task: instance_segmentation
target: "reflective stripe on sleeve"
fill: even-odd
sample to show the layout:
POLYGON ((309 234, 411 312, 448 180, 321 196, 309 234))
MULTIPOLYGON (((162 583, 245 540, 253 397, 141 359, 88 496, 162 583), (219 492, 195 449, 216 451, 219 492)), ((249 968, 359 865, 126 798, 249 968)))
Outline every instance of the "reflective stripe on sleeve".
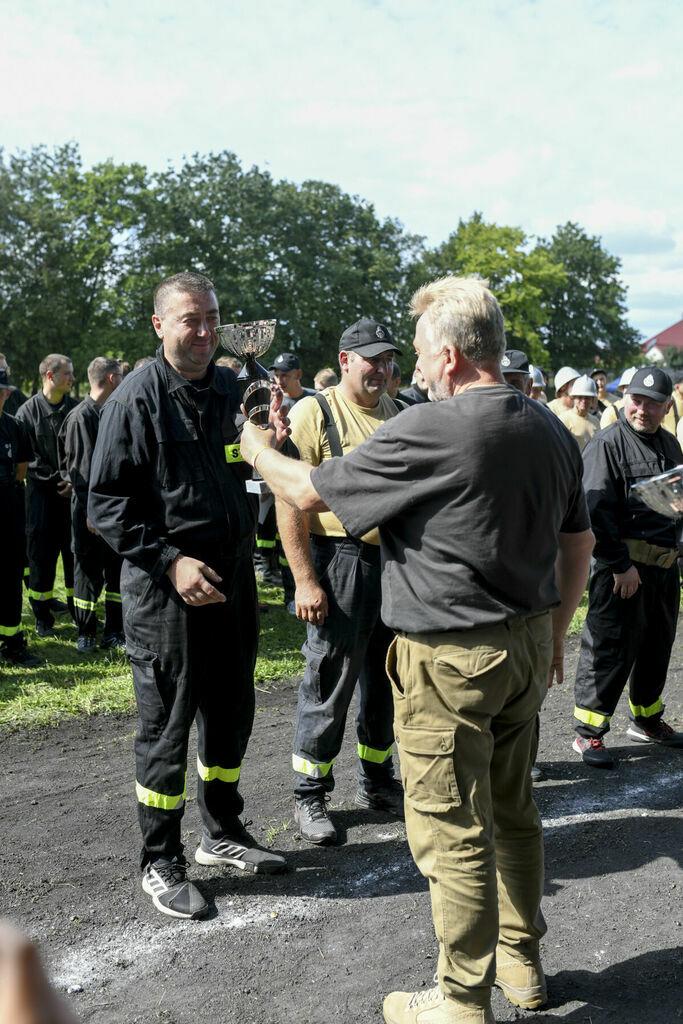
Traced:
POLYGON ((323 778, 328 775, 333 765, 333 761, 326 763, 317 763, 311 762, 293 753, 292 760, 292 765, 294 770, 299 773, 307 775, 313 778, 323 778))
POLYGON ((139 802, 147 806, 162 810, 176 810, 183 806, 185 799, 185 787, 181 794, 173 796, 155 792, 142 786, 140 783, 136 781, 136 795, 139 802))
POLYGON ((610 716, 587 710, 579 707, 575 707, 574 712, 574 717, 585 724, 593 727, 600 728, 610 720, 610 716))
POLYGON ((95 611, 96 607, 96 602, 90 601, 83 599, 74 597, 74 603, 75 607, 87 611, 95 611))
POLYGON ((282 555, 278 557, 278 562, 280 566, 289 568, 289 564, 288 560, 282 555))
POLYGON ((393 745, 385 750, 379 750, 358 743, 358 754, 359 758, 373 763, 380 764, 384 763, 392 755, 393 745))
POLYGON ((234 783, 238 781, 240 776, 240 767, 234 768, 225 768, 218 766, 212 766, 208 767, 203 764, 198 755, 197 760, 197 769, 199 776, 204 782, 219 781, 226 783, 234 783))
POLYGON ((105 589, 105 600, 113 603, 121 604, 121 597, 120 593, 107 591, 105 589))
POLYGON ((265 540, 258 537, 256 539, 256 546, 259 548, 264 548, 271 549, 275 548, 276 540, 265 540))
POLYGON ((653 704, 647 707, 635 705, 629 700, 629 706, 633 716, 645 718, 651 717, 661 712, 663 708, 662 700, 660 696, 653 704))
POLYGON ((29 598, 38 601, 45 601, 53 599, 54 594, 53 590, 46 592, 38 592, 33 590, 29 588, 28 593, 29 598))
POLYGON ((73 588, 69 587, 65 587, 65 594, 67 598, 71 597, 72 599, 74 593, 73 588))

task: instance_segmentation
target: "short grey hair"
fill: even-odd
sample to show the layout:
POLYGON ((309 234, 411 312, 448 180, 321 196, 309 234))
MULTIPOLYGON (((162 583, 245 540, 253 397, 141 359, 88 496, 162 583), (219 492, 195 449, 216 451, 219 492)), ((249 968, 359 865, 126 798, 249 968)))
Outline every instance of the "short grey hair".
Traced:
POLYGON ((154 314, 162 319, 165 312, 169 296, 175 293, 201 295, 215 292, 214 284, 205 276, 194 272, 187 271, 176 274, 161 281, 157 286, 154 293, 154 314))
POLYGON ((500 306, 488 287, 488 281, 472 277, 458 277, 450 275, 421 286, 413 295, 410 304, 410 312, 415 317, 426 314, 433 344, 440 345, 450 344, 459 350, 465 358, 476 365, 500 363, 506 349, 504 319, 500 306))
POLYGON ((109 374, 117 373, 118 374, 122 373, 120 362, 114 358, 104 357, 97 357, 92 360, 87 369, 88 380, 91 386, 103 386, 105 383, 109 374))

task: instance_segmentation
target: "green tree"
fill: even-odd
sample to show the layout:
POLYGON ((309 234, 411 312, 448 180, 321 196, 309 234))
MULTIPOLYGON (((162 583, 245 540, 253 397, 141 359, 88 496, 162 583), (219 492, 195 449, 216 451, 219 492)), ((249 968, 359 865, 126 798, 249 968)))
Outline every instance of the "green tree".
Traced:
POLYGON ((551 366, 572 365, 578 369, 600 364, 608 368, 621 368, 638 360, 640 334, 628 324, 626 317, 626 289, 620 279, 621 261, 606 251, 598 237, 591 237, 576 223, 569 222, 558 228, 550 241, 539 242, 538 251, 546 253, 565 267, 567 279, 554 290, 551 300, 551 313, 543 332, 551 366))
POLYGON ((674 370, 678 370, 683 369, 683 349, 675 346, 670 346, 665 349, 663 353, 665 365, 674 370))
POLYGON ((37 366, 45 354, 55 351, 71 356, 78 380, 84 381, 88 362, 97 354, 121 354, 119 329, 124 301, 118 285, 135 243, 133 229, 139 215, 139 199, 145 188, 146 171, 139 165, 115 165, 111 160, 83 172, 78 146, 71 142, 50 152, 43 145, 5 158, 0 152, 0 318, 3 326, 2 343, 17 380, 38 385, 37 366))
POLYGON ((437 277, 452 274, 463 276, 477 275, 489 281, 489 286, 503 308, 508 347, 524 349, 532 362, 543 363, 545 356, 543 345, 543 330, 551 314, 550 298, 565 282, 566 274, 560 262, 550 254, 537 247, 529 251, 529 240, 521 228, 486 223, 481 213, 474 213, 469 221, 460 220, 457 228, 442 245, 424 252, 409 270, 407 281, 407 296, 420 285, 437 277))

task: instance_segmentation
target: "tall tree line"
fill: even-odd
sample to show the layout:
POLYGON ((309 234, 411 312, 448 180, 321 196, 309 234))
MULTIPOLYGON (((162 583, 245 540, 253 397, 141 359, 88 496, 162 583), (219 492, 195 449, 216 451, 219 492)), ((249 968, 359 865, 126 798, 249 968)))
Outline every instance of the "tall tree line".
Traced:
POLYGON ((379 219, 371 204, 324 181, 277 181, 256 166, 246 170, 231 152, 192 156, 179 167, 153 173, 140 164, 118 164, 110 160, 85 170, 75 142, 50 150, 42 146, 13 154, 0 153, 0 349, 8 355, 15 379, 29 387, 38 385, 37 366, 44 354, 55 351, 71 355, 79 380, 93 356, 107 353, 133 361, 154 351, 156 343, 149 321, 153 288, 162 277, 186 268, 205 273, 216 283, 223 323, 272 316, 279 320, 273 352, 296 350, 310 373, 335 361, 341 330, 363 314, 388 322, 411 367, 412 328, 406 312, 408 298, 417 285, 443 274, 477 274, 488 279, 503 307, 510 346, 524 348, 537 364, 556 367, 564 362, 587 368, 598 358, 606 366, 620 367, 637 356, 638 334, 628 324, 619 261, 574 223, 559 227, 551 239, 531 239, 520 228, 487 223, 479 212, 458 223, 442 244, 430 249, 422 237, 407 233, 396 218, 379 219))

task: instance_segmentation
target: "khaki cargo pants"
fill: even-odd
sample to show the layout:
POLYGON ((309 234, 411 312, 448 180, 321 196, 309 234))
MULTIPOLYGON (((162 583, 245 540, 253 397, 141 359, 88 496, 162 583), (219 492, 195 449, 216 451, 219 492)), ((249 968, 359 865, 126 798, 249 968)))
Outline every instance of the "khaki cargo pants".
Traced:
POLYGON ((540 816, 533 800, 530 773, 538 745, 538 713, 546 692, 552 649, 550 612, 464 632, 397 636, 389 650, 387 667, 394 693, 396 733, 405 795, 407 836, 415 863, 430 883, 433 918, 440 949, 438 971, 441 990, 449 997, 472 1006, 488 1007, 495 974, 496 945, 516 959, 537 958, 539 938, 547 931, 540 907, 543 885, 543 851, 540 816))

